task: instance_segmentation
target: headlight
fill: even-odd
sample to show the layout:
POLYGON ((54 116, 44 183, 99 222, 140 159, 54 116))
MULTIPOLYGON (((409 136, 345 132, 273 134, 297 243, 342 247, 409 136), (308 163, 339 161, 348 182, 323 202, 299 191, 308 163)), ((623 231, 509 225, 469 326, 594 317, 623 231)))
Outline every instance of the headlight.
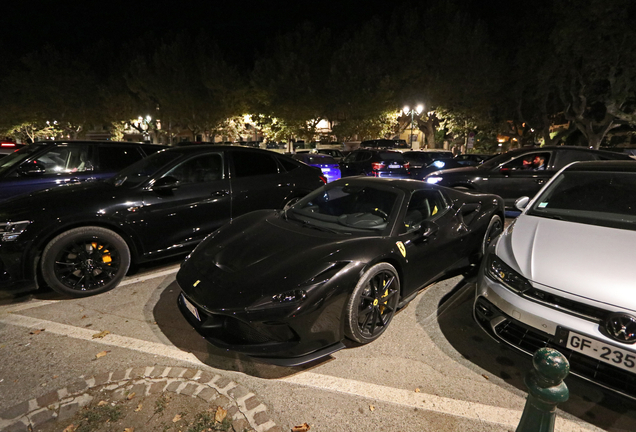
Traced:
POLYGON ((32 221, 20 221, 16 222, 7 222, 3 224, 0 224, 0 232, 2 241, 13 241, 17 239, 20 234, 24 231, 31 222, 32 221))
POLYGON ((489 255, 485 270, 487 275, 492 279, 500 282, 513 291, 518 293, 522 293, 532 288, 532 286, 527 279, 526 279, 502 261, 496 256, 496 255, 493 254, 489 255))
POLYGON ((247 307, 247 310, 253 311, 271 308, 289 306, 297 303, 306 297, 307 293, 305 290, 298 289, 296 290, 292 290, 282 293, 265 297, 247 307))
POLYGON ((426 177, 426 182, 430 184, 435 184, 439 183, 442 179, 442 177, 436 176, 432 176, 430 177, 426 177))

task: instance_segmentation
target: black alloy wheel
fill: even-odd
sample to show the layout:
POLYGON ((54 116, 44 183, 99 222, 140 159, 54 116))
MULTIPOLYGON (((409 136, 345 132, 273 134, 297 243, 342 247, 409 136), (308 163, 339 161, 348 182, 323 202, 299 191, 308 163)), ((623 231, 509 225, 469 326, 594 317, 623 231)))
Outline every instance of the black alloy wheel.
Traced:
POLYGON ((107 229, 99 227, 82 227, 73 229, 56 236, 46 247, 42 255, 42 274, 45 281, 52 289, 61 294, 72 297, 84 297, 104 292, 116 287, 127 272, 131 261, 129 248, 124 240, 116 233, 107 229))
POLYGON ((385 331, 396 312, 400 293, 400 282, 395 268, 387 263, 378 263, 367 270, 358 282, 347 304, 347 313, 346 332, 348 337, 356 342, 364 344, 374 341, 385 331))
POLYGON ((493 240, 503 232, 504 225, 502 220, 500 216, 494 215, 491 219, 482 242, 481 253, 482 257, 485 256, 489 246, 492 244, 493 240))

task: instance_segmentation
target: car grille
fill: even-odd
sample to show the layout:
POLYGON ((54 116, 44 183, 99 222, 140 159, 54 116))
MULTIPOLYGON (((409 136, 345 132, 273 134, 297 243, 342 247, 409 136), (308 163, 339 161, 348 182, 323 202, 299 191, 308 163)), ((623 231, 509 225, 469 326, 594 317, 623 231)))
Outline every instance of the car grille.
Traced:
POLYGON ((603 309, 555 295, 535 288, 523 292, 522 296, 562 312, 571 314, 584 319, 598 323, 603 323, 611 312, 603 309))
POLYGON ((586 356, 554 343, 554 337, 514 320, 506 315, 495 306, 481 296, 476 303, 475 316, 478 322, 488 333, 531 355, 540 348, 547 347, 558 350, 569 360, 571 373, 636 399, 636 375, 598 360, 586 356), (501 317, 503 320, 492 328, 489 323, 496 317, 501 317))

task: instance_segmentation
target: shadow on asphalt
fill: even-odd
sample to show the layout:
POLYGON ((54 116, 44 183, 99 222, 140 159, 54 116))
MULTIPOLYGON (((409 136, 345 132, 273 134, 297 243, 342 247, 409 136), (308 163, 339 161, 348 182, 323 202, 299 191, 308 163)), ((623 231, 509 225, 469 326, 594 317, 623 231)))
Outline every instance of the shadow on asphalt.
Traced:
MULTIPOLYGON (((481 329, 472 316, 472 305, 474 297, 474 280, 464 279, 439 301, 437 312, 437 321, 444 338, 462 357, 469 368, 471 363, 510 384, 525 393, 527 390, 523 382, 523 377, 532 367, 531 358, 505 345, 495 341, 481 329)), ((636 410, 634 401, 610 392, 575 376, 569 376, 566 380, 570 393, 570 398, 566 403, 560 404, 559 408, 568 413, 596 426, 609 431, 636 431, 636 410)), ((448 351, 449 347, 442 342, 438 347, 443 351, 448 351)), ((446 352, 451 357, 456 357, 456 353, 446 352)))
POLYGON ((191 327, 177 307, 177 300, 180 290, 175 282, 174 282, 164 289, 154 307, 153 312, 154 319, 164 337, 168 338, 175 346, 185 352, 189 352, 196 356, 201 362, 215 368, 244 373, 256 377, 268 379, 283 378, 312 368, 319 364, 323 364, 333 358, 329 356, 319 360, 295 367, 283 367, 261 362, 242 354, 218 348, 207 342, 191 327))

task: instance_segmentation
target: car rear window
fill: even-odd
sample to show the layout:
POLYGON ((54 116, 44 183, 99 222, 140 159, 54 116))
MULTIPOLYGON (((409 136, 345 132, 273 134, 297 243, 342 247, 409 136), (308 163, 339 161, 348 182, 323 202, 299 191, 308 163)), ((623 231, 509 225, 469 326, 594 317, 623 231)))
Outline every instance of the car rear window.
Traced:
POLYGON ((336 164, 336 162, 333 158, 333 157, 325 155, 320 156, 318 155, 307 155, 304 159, 305 163, 310 164, 319 164, 323 165, 328 164, 336 164))
POLYGON ((396 152, 392 152, 386 151, 388 152, 379 152, 379 154, 380 158, 384 161, 392 161, 400 163, 404 163, 405 159, 402 153, 396 152))
POLYGON ((278 165, 273 156, 265 153, 245 151, 234 151, 232 155, 234 166, 234 173, 236 177, 244 177, 264 175, 278 174, 278 165))

